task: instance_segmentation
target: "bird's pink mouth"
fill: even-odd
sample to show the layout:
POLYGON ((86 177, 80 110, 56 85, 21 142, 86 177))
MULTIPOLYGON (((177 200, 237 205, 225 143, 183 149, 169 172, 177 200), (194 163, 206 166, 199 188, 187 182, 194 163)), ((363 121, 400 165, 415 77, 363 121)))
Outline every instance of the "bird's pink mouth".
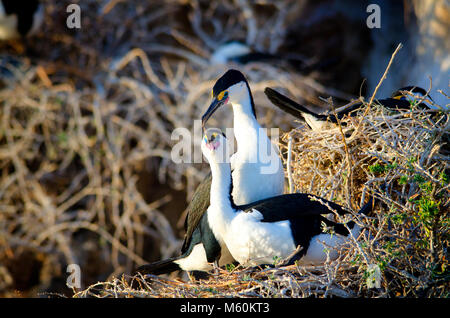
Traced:
POLYGON ((211 142, 206 144, 206 147, 211 150, 215 150, 216 149, 220 146, 220 142, 218 141, 213 141, 211 142))

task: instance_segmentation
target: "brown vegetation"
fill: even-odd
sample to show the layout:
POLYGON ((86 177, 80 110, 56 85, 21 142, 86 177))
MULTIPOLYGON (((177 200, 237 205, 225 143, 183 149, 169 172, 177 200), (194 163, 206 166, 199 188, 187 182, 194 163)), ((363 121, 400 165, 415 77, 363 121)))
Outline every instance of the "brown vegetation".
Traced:
MULTIPOLYGON (((289 94, 317 107, 329 106, 318 95, 347 99, 352 96, 320 84, 322 77, 329 81, 334 70, 303 75, 282 65, 259 63, 223 66, 210 65, 209 58, 215 46, 227 39, 241 39, 257 48, 276 53, 282 46, 281 36, 305 5, 300 1, 279 1, 276 5, 263 2, 250 6, 244 1, 214 1, 208 5, 200 1, 81 1, 82 30, 70 30, 65 26, 66 8, 70 1, 49 1, 46 8, 46 19, 43 31, 28 42, 23 55, 15 45, 2 43, 2 49, 14 53, 12 62, 2 67, 0 83, 0 296, 74 295, 66 284, 67 264, 79 264, 82 270, 82 289, 74 296, 129 297, 200 297, 223 296, 251 297, 358 296, 448 296, 448 216, 449 194, 448 151, 449 129, 448 114, 434 114, 414 108, 410 111, 390 113, 373 103, 367 115, 342 119, 341 128, 311 132, 271 105, 262 92, 266 86, 281 87, 289 94), (295 266, 257 269, 229 268, 205 280, 187 281, 172 277, 134 277, 141 282, 140 288, 131 288, 128 280, 120 276, 141 264, 179 254, 184 209, 195 188, 209 170, 207 164, 173 164, 170 154, 173 144, 171 133, 176 127, 185 127, 193 132, 193 121, 200 118, 208 101, 214 80, 229 66, 238 67, 248 77, 257 105, 258 119, 263 127, 279 127, 286 132, 280 145, 285 160, 290 137, 292 149, 291 171, 293 190, 318 194, 355 210, 371 195, 380 199, 374 214, 359 220, 371 235, 353 239, 339 260, 315 268, 295 266), (381 288, 368 288, 367 283, 375 264, 381 271, 381 288)), ((361 80, 354 75, 345 82, 348 87, 359 87, 361 80)), ((220 126, 229 127, 231 115, 222 111, 220 126)), ((339 67, 355 69, 354 60, 339 67)), ((340 21, 341 28, 354 28, 340 21)), ((356 51, 349 43, 347 50, 356 51)))

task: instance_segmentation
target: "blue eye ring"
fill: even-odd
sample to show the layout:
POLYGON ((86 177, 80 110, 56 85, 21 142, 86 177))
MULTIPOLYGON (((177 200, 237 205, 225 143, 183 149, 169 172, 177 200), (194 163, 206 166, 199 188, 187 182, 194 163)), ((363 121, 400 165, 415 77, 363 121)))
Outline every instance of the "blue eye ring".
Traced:
POLYGON ((228 96, 228 91, 224 91, 226 90, 223 91, 217 95, 217 100, 221 101, 226 99, 228 96))

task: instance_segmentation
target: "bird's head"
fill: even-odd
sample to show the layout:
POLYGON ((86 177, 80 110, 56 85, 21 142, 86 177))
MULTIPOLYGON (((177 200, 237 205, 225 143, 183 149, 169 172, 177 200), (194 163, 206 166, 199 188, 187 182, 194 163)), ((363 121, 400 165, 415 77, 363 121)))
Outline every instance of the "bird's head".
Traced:
POLYGON ((210 164, 213 163, 224 163, 228 162, 227 147, 227 141, 226 137, 224 133, 217 129, 207 129, 204 134, 201 145, 202 152, 210 164))
POLYGON ((252 97, 248 83, 244 75, 239 70, 230 69, 217 80, 212 90, 212 102, 202 117, 202 126, 204 127, 209 118, 213 115, 216 110, 223 105, 232 104, 239 104, 245 98, 249 96, 253 115, 255 114, 252 97))
POLYGON ((420 87, 414 86, 407 86, 401 88, 397 90, 392 93, 391 98, 399 100, 406 100, 411 99, 411 96, 409 96, 404 93, 402 93, 407 91, 417 96, 422 97, 427 95, 427 91, 424 89, 420 87))

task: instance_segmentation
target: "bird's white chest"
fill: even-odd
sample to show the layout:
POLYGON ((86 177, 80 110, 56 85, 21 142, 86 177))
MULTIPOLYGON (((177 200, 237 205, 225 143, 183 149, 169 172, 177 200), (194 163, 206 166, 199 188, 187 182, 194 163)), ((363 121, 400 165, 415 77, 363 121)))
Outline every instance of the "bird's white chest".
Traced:
POLYGON ((256 210, 246 213, 240 212, 231 222, 224 236, 224 240, 232 256, 240 263, 244 265, 248 265, 269 264, 273 263, 275 258, 279 257, 283 258, 288 256, 295 248, 288 221, 283 221, 271 223, 261 221, 262 215, 256 210))
POLYGON ((269 139, 266 137, 262 139, 266 143, 264 149, 268 149, 268 155, 261 155, 261 151, 252 151, 252 147, 256 147, 254 144, 245 146, 240 145, 240 149, 231 158, 231 162, 233 170, 232 176, 233 180, 233 187, 232 196, 235 204, 240 205, 246 204, 267 198, 279 195, 284 192, 284 170, 276 147, 272 146, 269 139))
POLYGON ((240 162, 234 169, 232 174, 233 180, 233 187, 232 196, 235 204, 240 205, 251 203, 263 199, 279 195, 283 193, 284 187, 284 173, 282 168, 276 173, 264 175, 259 172, 260 166, 256 163, 245 163, 240 162))

